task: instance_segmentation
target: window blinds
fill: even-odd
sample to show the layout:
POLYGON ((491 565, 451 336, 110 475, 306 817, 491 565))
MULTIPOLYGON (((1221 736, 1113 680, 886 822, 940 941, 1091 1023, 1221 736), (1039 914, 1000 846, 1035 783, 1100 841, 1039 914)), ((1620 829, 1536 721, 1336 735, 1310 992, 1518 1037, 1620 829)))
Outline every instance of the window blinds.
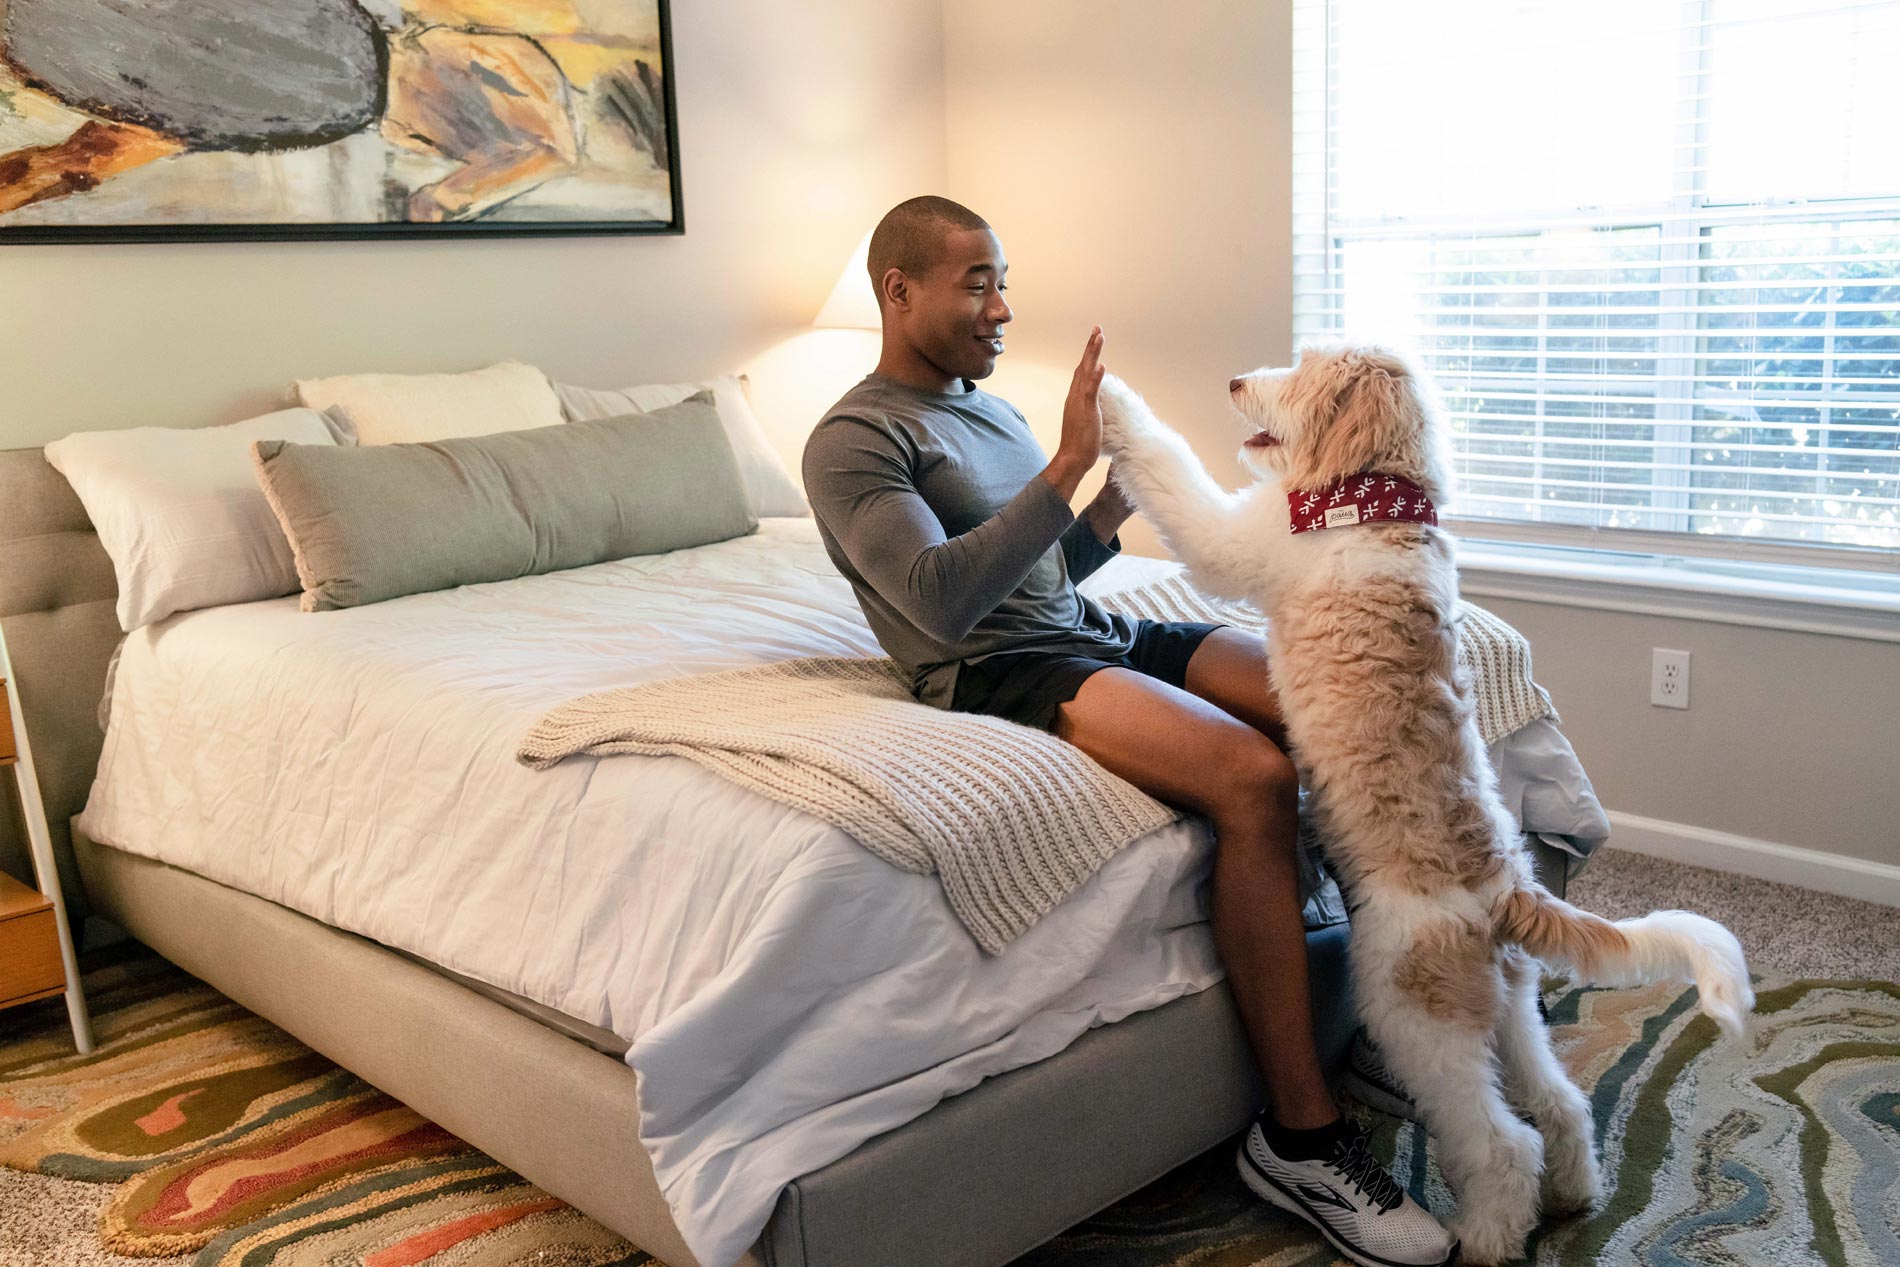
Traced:
POLYGON ((1294 160, 1295 336, 1306 339, 1344 330, 1409 345, 1435 374, 1453 425, 1461 488, 1452 511, 1482 534, 1900 569, 1900 0, 1454 0, 1295 0, 1294 160))

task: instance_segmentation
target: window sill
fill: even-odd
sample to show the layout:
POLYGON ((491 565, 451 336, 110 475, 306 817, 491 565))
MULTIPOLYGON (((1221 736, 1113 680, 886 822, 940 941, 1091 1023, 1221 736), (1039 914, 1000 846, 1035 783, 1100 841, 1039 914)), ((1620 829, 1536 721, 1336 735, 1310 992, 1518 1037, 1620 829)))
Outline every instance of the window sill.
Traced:
POLYGON ((1745 564, 1695 557, 1649 555, 1461 538, 1458 551, 1461 592, 1468 597, 1492 597, 1900 643, 1900 578, 1886 574, 1772 564, 1745 564))

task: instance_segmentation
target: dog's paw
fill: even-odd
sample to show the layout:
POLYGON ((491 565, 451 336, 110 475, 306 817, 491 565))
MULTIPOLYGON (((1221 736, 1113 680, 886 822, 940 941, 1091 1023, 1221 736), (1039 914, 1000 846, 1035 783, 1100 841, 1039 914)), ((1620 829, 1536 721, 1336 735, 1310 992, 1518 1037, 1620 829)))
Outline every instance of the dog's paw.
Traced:
POLYGON ((1540 1173, 1544 1166, 1544 1140, 1534 1128, 1513 1119, 1493 1136, 1478 1168, 1471 1174, 1459 1192, 1460 1209, 1452 1230, 1461 1243, 1461 1263, 1494 1264, 1514 1261, 1522 1255, 1524 1244, 1538 1217, 1540 1173))
POLYGON ((1451 1232, 1458 1241, 1458 1253, 1456 1261, 1464 1267, 1499 1267, 1503 1264, 1516 1262, 1522 1258, 1525 1238, 1520 1238, 1513 1244, 1503 1243, 1493 1244, 1474 1234, 1466 1227, 1454 1225, 1451 1232))
POLYGON ((1462 1214, 1450 1222, 1448 1229, 1459 1243, 1458 1262, 1466 1267, 1496 1267, 1521 1260, 1530 1227, 1513 1220, 1470 1216, 1462 1214))
POLYGON ((1147 430, 1152 416, 1142 398, 1113 373, 1105 373, 1098 390, 1098 400, 1103 422, 1103 448, 1112 455, 1123 453, 1147 430))
POLYGON ((1589 1140, 1546 1139, 1546 1167, 1540 1183, 1540 1202, 1545 1213, 1560 1216, 1579 1214, 1594 1208, 1602 1200, 1604 1192, 1600 1169, 1589 1140))
POLYGON ((1098 396, 1105 413, 1112 407, 1123 411, 1140 404, 1141 399, 1127 383, 1114 373, 1105 371, 1098 390, 1098 396))

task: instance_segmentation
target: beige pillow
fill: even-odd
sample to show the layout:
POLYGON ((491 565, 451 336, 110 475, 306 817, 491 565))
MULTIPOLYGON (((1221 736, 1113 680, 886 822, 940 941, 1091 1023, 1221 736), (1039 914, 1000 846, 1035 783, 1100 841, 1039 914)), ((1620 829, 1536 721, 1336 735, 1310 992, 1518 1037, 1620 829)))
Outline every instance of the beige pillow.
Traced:
POLYGON ((502 580, 719 541, 757 531, 737 467, 712 403, 703 396, 649 414, 425 443, 328 449, 269 440, 253 446, 257 478, 292 546, 306 612, 342 608, 466 584, 502 580))
POLYGON ((254 479, 251 455, 252 442, 267 439, 320 447, 334 446, 336 431, 320 413, 307 409, 291 409, 228 425, 195 429, 145 428, 72 434, 45 447, 46 460, 64 475, 82 501, 115 570, 119 624, 128 632, 179 611, 266 599, 296 592, 299 586, 288 541, 254 479))
POLYGON ((540 370, 518 362, 508 362, 461 374, 365 374, 298 380, 292 385, 298 401, 309 408, 338 411, 350 424, 360 445, 423 442, 556 425, 564 421, 560 400, 540 370))
POLYGON ((797 481, 790 475, 750 406, 740 378, 726 375, 704 382, 644 385, 612 390, 589 389, 563 384, 554 385, 562 408, 569 421, 597 419, 665 407, 703 390, 712 390, 720 418, 739 465, 754 513, 762 517, 807 517, 812 513, 797 481))

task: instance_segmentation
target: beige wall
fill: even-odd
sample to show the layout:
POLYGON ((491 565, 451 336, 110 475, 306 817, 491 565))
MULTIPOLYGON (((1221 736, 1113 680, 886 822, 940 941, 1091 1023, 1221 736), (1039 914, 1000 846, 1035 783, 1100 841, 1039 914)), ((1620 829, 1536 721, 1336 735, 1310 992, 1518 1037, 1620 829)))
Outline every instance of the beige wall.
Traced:
POLYGON ((1606 806, 1625 812, 1900 866, 1900 644, 1486 597, 1477 600, 1524 632, 1533 644, 1536 677, 1551 692, 1565 726, 1606 806), (1690 710, 1659 709, 1649 703, 1651 652, 1656 646, 1691 651, 1690 710))
MULTIPOLYGON (((898 197, 942 186, 944 168, 942 29, 937 5, 845 0, 810 7, 757 0, 673 5, 686 233, 683 237, 606 237, 485 241, 4 247, 0 261, 0 448, 39 444, 74 430, 147 424, 191 426, 230 421, 277 406, 290 378, 341 372, 459 370, 510 357, 541 365, 555 376, 598 386, 711 374, 750 362, 807 327, 867 223, 898 197)), ((829 388, 769 385, 800 400, 829 388)), ((778 369, 802 373, 796 357, 777 357, 778 369)))
MULTIPOLYGON (((946 7, 949 189, 996 224, 1012 263, 1011 296, 1019 317, 994 386, 1019 401, 1052 449, 1066 373, 1091 321, 1106 327, 1109 361, 1187 435, 1219 479, 1240 483, 1223 385, 1232 372, 1290 354, 1290 10, 1286 0, 1199 0, 1162 6, 1141 0, 961 0, 946 7)), ((1900 645, 1502 600, 1483 600, 1532 638, 1538 675, 1549 689, 1606 805, 1618 811, 1900 865, 1900 645), (1692 650, 1692 710, 1677 713, 1648 705, 1650 647, 1692 650)), ((1136 525, 1123 535, 1129 550, 1163 553, 1152 533, 1136 525)))
MULTIPOLYGON (((1065 384, 1092 323, 1105 328, 1105 359, 1201 448, 1218 477, 1238 482, 1238 424, 1230 420, 1225 383, 1237 372, 1286 356, 1290 348, 1291 221, 1287 185, 1291 145, 1287 0, 1196 0, 1168 5, 1141 0, 958 0, 945 6, 949 190, 996 226, 1011 265, 1009 297, 1018 315, 992 386, 1022 407, 1048 449, 1054 450, 1065 384)), ((1159 544, 1144 524, 1123 534, 1126 548, 1159 554, 1159 544)))
MULTIPOLYGON (((1290 349, 1288 0, 1039 0, 960 0, 943 6, 842 0, 816 7, 730 2, 674 6, 688 235, 677 238, 6 248, 0 259, 0 447, 35 444, 79 428, 225 422, 275 405, 290 377, 371 369, 445 371, 513 355, 575 380, 603 385, 748 366, 781 449, 793 458, 816 411, 874 357, 863 336, 804 331, 860 233, 888 204, 912 193, 941 188, 988 215, 1004 238, 1018 320, 992 387, 1018 402, 1052 450, 1068 371, 1092 321, 1109 332, 1108 360, 1187 434, 1220 477, 1238 482, 1223 384, 1235 370, 1285 357, 1290 349)), ((1900 864, 1900 646, 1487 599, 1534 640, 1538 669, 1612 809, 1900 864), (1675 714, 1646 704, 1650 646, 1693 650, 1693 709, 1675 714)), ((1137 523, 1124 536, 1131 551, 1159 553, 1155 537, 1137 523)))

